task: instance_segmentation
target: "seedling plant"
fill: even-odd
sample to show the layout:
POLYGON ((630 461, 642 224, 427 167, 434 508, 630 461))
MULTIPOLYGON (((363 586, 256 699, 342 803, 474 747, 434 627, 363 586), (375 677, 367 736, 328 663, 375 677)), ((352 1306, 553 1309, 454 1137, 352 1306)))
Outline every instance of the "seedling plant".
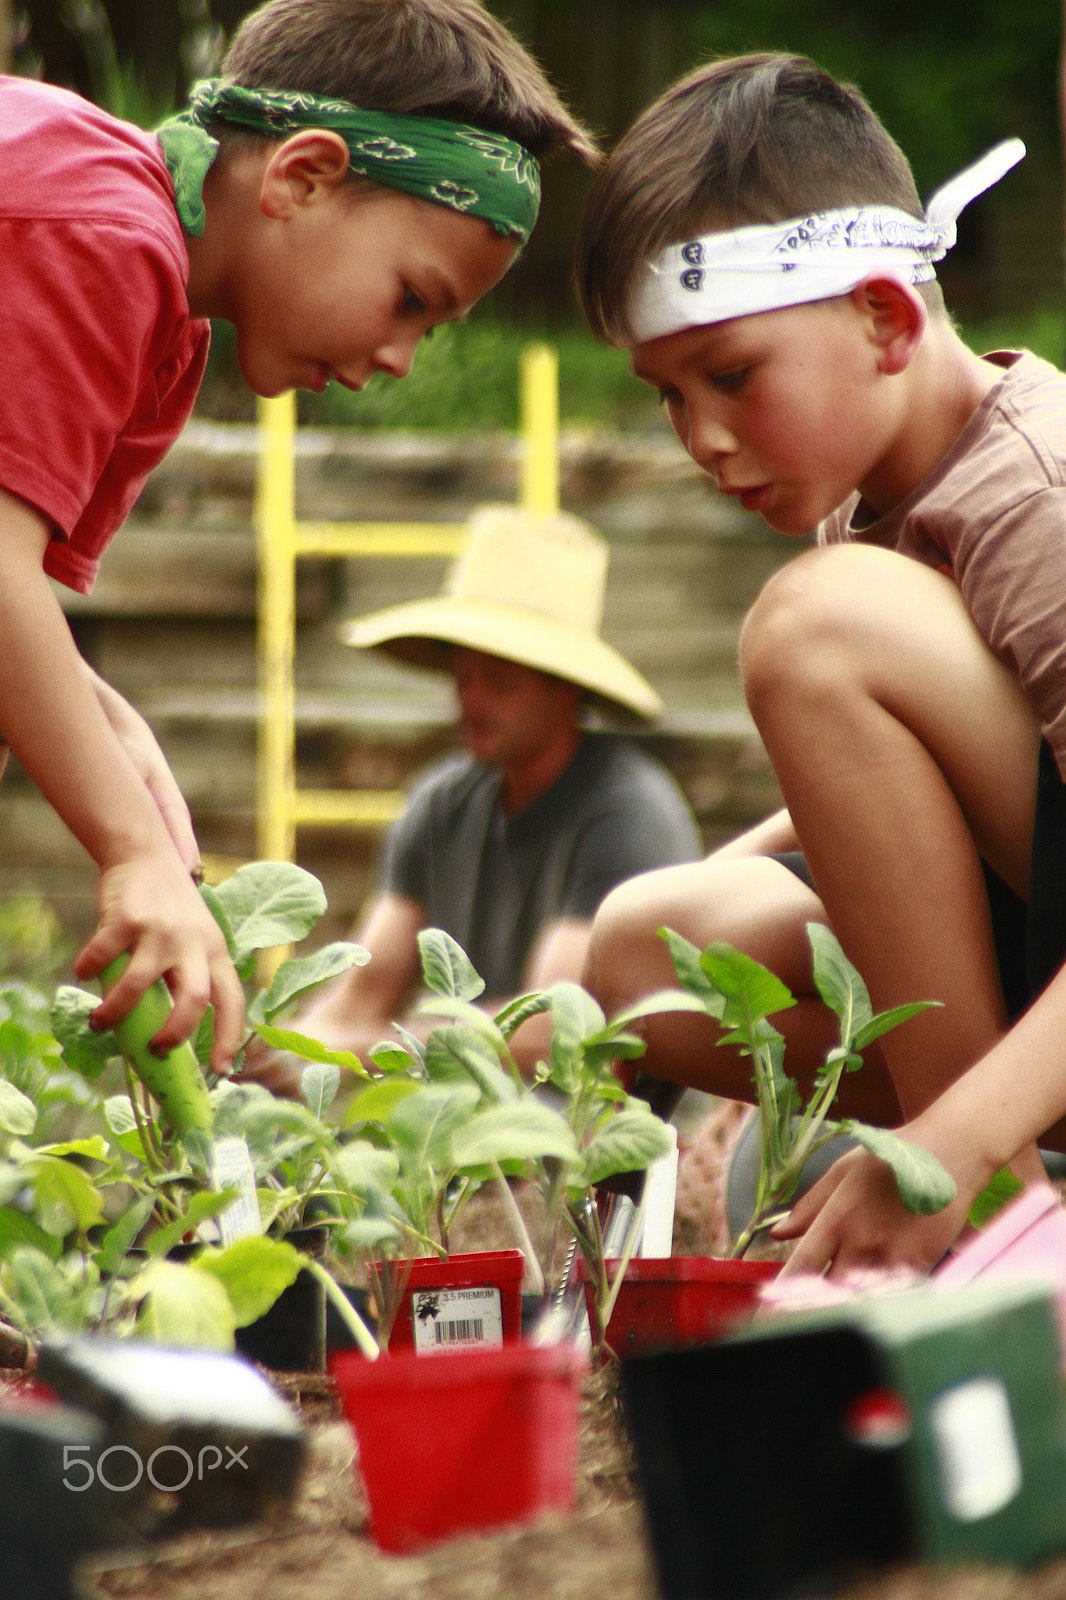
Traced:
POLYGON ((935 1213, 950 1203, 956 1193, 954 1181, 930 1152, 890 1131, 849 1118, 832 1121, 828 1118, 844 1075, 862 1068, 862 1051, 889 1031, 940 1002, 916 1001, 874 1014, 867 987, 830 930, 821 923, 807 923, 814 981, 820 996, 839 1021, 839 1042, 827 1052, 806 1105, 797 1082, 784 1071, 785 1040, 768 1018, 797 1004, 789 988, 759 962, 724 942, 714 942, 702 951, 671 929, 658 930, 669 949, 680 984, 721 1027, 720 1045, 735 1045, 751 1062, 760 1136, 760 1166, 754 1214, 733 1245, 733 1256, 743 1256, 755 1236, 783 1216, 812 1154, 839 1134, 847 1134, 892 1168, 902 1202, 913 1214, 935 1213))

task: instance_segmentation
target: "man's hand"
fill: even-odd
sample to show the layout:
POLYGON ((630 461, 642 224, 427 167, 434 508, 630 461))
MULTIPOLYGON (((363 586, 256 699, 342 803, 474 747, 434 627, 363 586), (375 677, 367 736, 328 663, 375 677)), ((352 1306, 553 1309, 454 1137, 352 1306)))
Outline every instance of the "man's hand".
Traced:
POLYGON ((891 1167, 861 1148, 848 1152, 795 1204, 788 1216, 769 1231, 775 1240, 799 1239, 783 1271, 784 1277, 806 1272, 840 1279, 859 1269, 908 1267, 928 1273, 941 1259, 965 1224, 968 1210, 977 1190, 959 1190, 954 1201, 941 1212, 919 1216, 908 1211, 902 1204, 891 1167))
POLYGON ((152 1045, 162 1055, 191 1034, 209 1001, 215 1008, 215 1030, 211 1064, 216 1073, 228 1073, 243 1039, 244 995, 222 934, 177 855, 169 849, 154 856, 141 857, 106 868, 100 875, 98 897, 100 927, 78 956, 74 970, 81 980, 94 978, 117 956, 128 950, 131 958, 121 977, 92 1016, 92 1025, 99 1030, 114 1026, 161 974, 165 978, 174 1001, 173 1011, 152 1045))

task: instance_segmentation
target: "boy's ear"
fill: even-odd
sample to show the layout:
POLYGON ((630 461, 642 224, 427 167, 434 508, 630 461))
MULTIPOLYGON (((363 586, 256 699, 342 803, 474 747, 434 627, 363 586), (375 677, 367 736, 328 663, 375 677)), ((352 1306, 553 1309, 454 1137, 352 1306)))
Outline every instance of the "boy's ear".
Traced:
POLYGON ((866 320, 869 335, 876 349, 878 369, 887 375, 899 374, 906 369, 917 350, 928 324, 928 313, 924 302, 914 289, 895 278, 871 276, 854 288, 850 296, 855 307, 866 320))
POLYGON ((259 204, 265 215, 273 219, 283 219, 298 207, 333 192, 349 173, 350 155, 347 145, 340 135, 329 130, 312 128, 299 131, 278 144, 271 152, 261 174, 259 204))

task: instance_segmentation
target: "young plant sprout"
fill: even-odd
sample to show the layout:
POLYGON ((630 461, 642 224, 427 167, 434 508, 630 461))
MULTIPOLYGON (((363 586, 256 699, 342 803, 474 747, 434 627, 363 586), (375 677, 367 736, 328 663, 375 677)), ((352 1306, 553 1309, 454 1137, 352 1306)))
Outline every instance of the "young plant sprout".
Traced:
POLYGON ((848 1135, 892 1168, 903 1204, 914 1214, 938 1212, 953 1200, 956 1185, 933 1155, 892 1132, 851 1119, 827 1120, 844 1074, 862 1067, 862 1050, 889 1031, 940 1002, 919 1000, 874 1015, 867 987, 830 930, 821 923, 807 923, 816 988, 839 1022, 839 1043, 828 1052, 805 1107, 798 1084, 784 1069, 785 1040, 767 1018, 797 1004, 788 987, 760 963, 724 942, 713 942, 702 952, 672 929, 658 930, 669 949, 680 984, 723 1029, 718 1044, 733 1044, 750 1058, 760 1132, 760 1166, 754 1214, 734 1244, 733 1256, 743 1256, 755 1235, 783 1216, 812 1154, 840 1133, 848 1135))

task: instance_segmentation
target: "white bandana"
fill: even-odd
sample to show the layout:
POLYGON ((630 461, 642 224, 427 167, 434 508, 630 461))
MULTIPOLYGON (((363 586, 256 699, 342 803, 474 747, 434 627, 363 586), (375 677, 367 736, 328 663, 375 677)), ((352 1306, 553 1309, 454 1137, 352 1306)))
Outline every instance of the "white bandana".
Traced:
POLYGON ((644 268, 633 290, 628 316, 634 345, 691 327, 844 295, 873 273, 887 274, 912 287, 936 277, 933 264, 956 243, 955 220, 968 203, 1000 180, 1026 153, 1021 139, 1010 139, 996 146, 937 190, 928 203, 924 220, 894 208, 877 206, 826 211, 786 222, 713 233, 670 246, 644 268))

